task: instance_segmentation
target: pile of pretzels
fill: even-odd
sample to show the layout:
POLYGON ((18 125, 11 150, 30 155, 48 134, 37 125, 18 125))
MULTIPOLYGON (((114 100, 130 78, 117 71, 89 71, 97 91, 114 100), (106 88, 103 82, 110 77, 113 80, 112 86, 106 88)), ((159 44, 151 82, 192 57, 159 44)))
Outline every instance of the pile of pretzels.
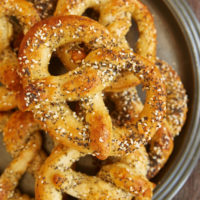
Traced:
POLYGON ((156 186, 151 180, 163 167, 171 154, 174 147, 174 139, 180 132, 186 119, 187 109, 187 95, 180 78, 176 72, 170 65, 156 57, 156 30, 152 15, 147 7, 138 0, 4 0, 0 0, 0 80, 2 84, 0 88, 0 129, 3 133, 3 143, 13 159, 0 176, 0 200, 27 200, 31 199, 42 200, 62 200, 65 193, 66 199, 99 200, 150 200, 153 196, 153 191, 156 186), (35 198, 23 193, 17 186, 25 172, 31 173, 35 180, 35 198), (88 157, 94 158, 99 163, 98 170, 92 175, 77 169, 78 161, 88 157), (129 45, 126 35, 132 24, 132 18, 137 24, 139 37, 133 50, 129 45), (44 140, 41 134, 45 131, 53 139, 54 146, 49 155, 43 147, 44 140), (93 19, 84 16, 92 9, 93 19), (138 85, 142 85, 142 92, 138 90, 138 85), (60 62, 51 62, 55 58, 60 62), (61 62, 64 69, 60 70, 61 62), (146 97, 141 100, 141 94, 146 97))

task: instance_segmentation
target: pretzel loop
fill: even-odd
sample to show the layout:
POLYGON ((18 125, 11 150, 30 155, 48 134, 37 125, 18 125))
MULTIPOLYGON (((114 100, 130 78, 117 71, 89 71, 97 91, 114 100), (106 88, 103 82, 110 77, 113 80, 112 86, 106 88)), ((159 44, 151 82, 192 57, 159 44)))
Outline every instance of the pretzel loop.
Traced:
POLYGON ((88 176, 84 174, 76 172, 71 169, 71 165, 80 158, 83 154, 75 150, 58 146, 53 151, 50 156, 45 162, 40 171, 40 175, 36 181, 36 200, 54 199, 61 200, 62 198, 62 192, 64 192, 78 198, 83 199, 95 199, 93 200, 107 199, 111 200, 118 199, 124 199, 131 200, 132 196, 130 193, 125 192, 111 184, 104 181, 97 177, 88 176))

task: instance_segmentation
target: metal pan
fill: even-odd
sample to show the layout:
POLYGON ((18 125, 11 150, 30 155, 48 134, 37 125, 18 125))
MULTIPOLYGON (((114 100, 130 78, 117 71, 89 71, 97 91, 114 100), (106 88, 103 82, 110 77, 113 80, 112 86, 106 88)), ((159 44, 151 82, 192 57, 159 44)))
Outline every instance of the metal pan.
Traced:
POLYGON ((189 6, 185 0, 168 0, 158 1, 156 0, 155 2, 162 11, 169 25, 171 26, 169 30, 173 32, 173 37, 170 43, 173 43, 175 38, 175 43, 177 43, 178 47, 175 51, 178 60, 177 69, 187 90, 189 99, 189 110, 187 120, 183 130, 179 137, 176 138, 175 143, 175 149, 170 159, 165 167, 156 178, 158 185, 154 194, 153 200, 172 199, 174 196, 181 188, 184 184, 194 168, 200 155, 200 129, 199 125, 200 109, 199 93, 200 81, 200 74, 199 70, 200 64, 200 25, 189 6))

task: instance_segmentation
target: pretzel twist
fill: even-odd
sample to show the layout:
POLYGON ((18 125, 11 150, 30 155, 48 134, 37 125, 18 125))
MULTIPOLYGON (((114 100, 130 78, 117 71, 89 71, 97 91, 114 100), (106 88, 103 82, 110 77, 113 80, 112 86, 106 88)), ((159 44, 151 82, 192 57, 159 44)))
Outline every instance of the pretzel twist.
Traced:
POLYGON ((106 182, 101 179, 97 177, 88 176, 84 174, 77 172, 71 169, 72 164, 85 154, 79 152, 79 151, 68 148, 61 146, 57 146, 50 155, 45 162, 40 171, 40 175, 36 181, 36 200, 46 200, 44 199, 52 200, 56 198, 58 200, 62 199, 62 192, 69 194, 79 199, 88 199, 100 200, 107 199, 111 200, 118 199, 132 199, 132 195, 129 193, 124 191, 119 188, 115 187, 113 184, 106 182))
MULTIPOLYGON (((47 37, 40 46, 44 46, 40 50, 44 52, 42 49, 48 49, 49 47, 44 45, 49 43, 51 50, 59 46, 72 41, 83 40, 90 47, 94 49, 99 46, 104 46, 112 41, 105 38, 109 37, 104 29, 97 23, 85 18, 79 20, 75 16, 68 18, 61 17, 59 18, 49 19, 36 26, 34 31, 25 37, 25 43, 29 36, 34 38, 30 43, 34 48, 34 43, 39 40, 44 40, 39 33, 36 37, 37 29, 42 27, 44 33, 48 30, 52 30, 51 26, 54 27, 53 31, 55 31, 53 35, 48 34, 47 37), (82 33, 89 32, 93 33, 90 38, 82 33), (95 27, 94 31, 86 24, 90 23, 95 27), (78 36, 72 37, 71 33, 72 31, 76 32, 78 36), (54 40, 54 42, 50 43, 46 39, 54 40), (102 38, 97 40, 100 34, 102 38), (76 25, 72 25, 73 21, 76 25), (42 26, 45 24, 46 22, 46 26, 42 26), (34 33, 35 35, 31 34, 34 33)), ((83 67, 62 76, 58 77, 49 76, 49 74, 45 68, 45 64, 46 60, 41 74, 34 72, 38 71, 30 69, 30 73, 35 76, 31 78, 35 80, 37 76, 44 77, 44 79, 38 82, 33 82, 32 86, 35 87, 35 91, 30 91, 31 96, 35 92, 37 93, 36 89, 39 85, 45 85, 49 82, 51 86, 45 95, 49 96, 49 101, 57 101, 56 99, 60 99, 59 101, 65 102, 65 96, 68 95, 69 96, 70 91, 73 91, 71 96, 67 99, 71 100, 75 99, 79 99, 86 94, 91 90, 90 94, 95 94, 97 91, 92 89, 96 87, 101 90, 102 84, 98 84, 101 82, 100 77, 97 76, 97 70, 90 67, 83 67), (59 89, 58 85, 63 86, 59 89), (78 89, 74 90, 71 86, 78 89), (50 91, 51 96, 47 95, 50 91), (56 96, 52 95, 55 91, 56 96), (59 90, 61 92, 59 95, 59 90), (54 99, 51 99, 52 96, 54 99), (63 96, 63 92, 65 93, 63 96)), ((94 145, 94 150, 97 151, 102 158, 108 156, 110 150, 111 138, 111 120, 109 120, 105 125, 103 124, 105 132, 106 138, 108 138, 108 142, 106 146, 99 142, 97 149, 94 145)), ((27 104, 31 103, 33 102, 28 102, 36 99, 37 97, 34 99, 27 95, 27 104)), ((104 108, 104 114, 109 119, 108 111, 104 108)), ((28 94, 31 89, 30 87, 26 90, 26 94, 28 94)), ((20 56, 23 61, 24 63, 24 56, 20 56)), ((26 44, 22 42, 22 47, 26 45, 26 44)), ((37 59, 32 57, 31 61, 37 59)), ((31 63, 32 66, 36 64, 37 63, 31 63)), ((82 129, 81 126, 78 131, 82 129)), ((21 51, 21 55, 24 53, 21 51)), ((31 55, 33 56, 34 52, 31 55)), ((24 71, 21 72, 24 74, 24 71)))
MULTIPOLYGON (((31 112, 27 112, 15 111, 11 116, 9 120, 4 129, 3 135, 4 135, 3 139, 6 146, 6 150, 11 154, 11 156, 15 158, 22 150, 22 149, 26 148, 26 143, 32 135, 34 135, 36 131, 39 131, 39 124, 33 119, 33 115, 31 112)), ((29 172, 35 176, 36 176, 37 172, 42 164, 46 157, 45 153, 41 150, 40 150, 33 160, 30 167, 28 169, 29 172)))
MULTIPOLYGON (((163 61, 156 60, 156 30, 154 25, 154 21, 148 9, 144 6, 136 9, 133 18, 135 19, 139 29, 142 27, 139 24, 141 19, 137 16, 143 16, 144 12, 148 23, 148 27, 143 26, 143 33, 139 30, 140 35, 138 41, 142 45, 135 50, 141 55, 149 59, 157 64, 159 69, 166 84, 167 98, 167 106, 166 119, 161 128, 157 132, 150 142, 150 167, 148 175, 149 179, 150 178, 154 177, 164 165, 168 159, 172 152, 173 148, 173 138, 178 135, 185 121, 187 110, 187 96, 185 90, 181 81, 179 77, 175 71, 168 64, 163 61), (150 49, 146 48, 144 44, 150 44, 151 42, 150 49), (148 37, 151 33, 155 33, 153 37, 148 37), (145 43, 144 37, 148 39, 145 43)), ((121 93, 114 93, 108 96, 115 102, 118 116, 117 122, 120 124, 124 124, 128 121, 132 121, 142 110, 143 106, 135 88, 130 88, 130 89, 121 93)), ((145 17, 143 17, 143 22, 145 21, 145 17)), ((108 13, 106 9, 104 13, 108 13)), ((115 83, 119 85, 119 81, 115 83)), ((131 5, 134 5, 133 1, 131 5)), ((130 4, 130 8, 132 8, 130 4)))
MULTIPOLYGON (((162 78, 165 82, 167 95, 166 98, 166 116, 161 126, 152 138, 149 143, 149 150, 150 166, 148 174, 148 178, 153 178, 160 170, 164 165, 168 159, 172 152, 174 145, 173 141, 175 136, 179 134, 184 124, 186 118, 187 108, 187 97, 186 92, 180 78, 170 65, 163 61, 157 61, 156 64, 162 74, 162 78)), ((122 93, 116 93, 109 95, 109 96, 116 105, 118 119, 115 121, 119 124, 129 123, 136 118, 138 114, 142 111, 143 107, 142 103, 138 97, 137 91, 133 88, 122 93)), ((116 116, 115 112, 113 115, 116 116)))
MULTIPOLYGON (((128 0, 124 1, 120 0, 111 0, 97 1, 93 0, 87 1, 78 1, 74 2, 63 0, 59 0, 54 15, 57 16, 74 14, 77 15, 82 15, 87 8, 93 8, 99 11, 100 15, 99 20, 100 23, 105 26, 114 37, 115 43, 121 47, 129 48, 125 37, 131 25, 131 15, 136 21, 139 29, 140 37, 137 43, 137 49, 140 54, 141 55, 150 59, 150 60, 154 60, 156 53, 156 30, 153 22, 153 18, 147 7, 137 0, 128 0)), ((70 68, 74 69, 77 65, 77 59, 84 58, 85 54, 83 50, 79 48, 69 45, 65 45, 65 47, 60 48, 57 52, 64 65, 70 68)), ((110 87, 105 88, 108 91, 121 91, 140 82, 133 74, 128 73, 125 77, 120 77, 113 82, 110 87)))
POLYGON ((13 158, 13 160, 3 173, 0 178, 0 199, 4 200, 9 199, 16 200, 20 199, 25 200, 33 199, 28 196, 22 194, 17 190, 15 189, 20 179, 24 173, 28 170, 33 176, 37 177, 38 172, 43 162, 46 158, 45 153, 41 149, 41 137, 39 131, 38 133, 39 128, 38 124, 34 121, 32 113, 26 112, 17 111, 11 114, 8 113, 3 115, 1 121, 5 125, 3 135, 3 139, 6 146, 6 150, 10 153, 13 158))
POLYGON ((40 20, 39 16, 31 3, 24 0, 2 0, 0 3, 0 24, 2 25, 0 31, 0 51, 1 55, 0 60, 0 69, 1 67, 0 75, 0 80, 8 89, 3 86, 0 87, 1 98, 0 100, 1 104, 0 111, 6 111, 16 107, 17 106, 16 97, 15 91, 20 88, 19 87, 19 77, 16 72, 16 69, 18 65, 16 54, 10 49, 9 45, 12 38, 13 33, 12 26, 6 17, 14 16, 18 19, 20 24, 23 28, 23 32, 26 33, 31 26, 36 22, 40 20), (15 90, 11 92, 10 89, 15 90), (25 13, 29 13, 28 15, 25 13))
MULTIPOLYGON (((78 68, 64 75, 54 77, 49 75, 46 65, 48 62, 47 56, 43 55, 48 54, 55 48, 66 43, 74 41, 83 41, 87 44, 92 41, 94 47, 100 46, 107 42, 106 37, 101 37, 96 44, 96 34, 85 35, 85 31, 91 32, 90 28, 86 25, 88 22, 95 27, 97 23, 84 17, 72 16, 66 16, 64 17, 54 17, 39 23, 31 29, 22 42, 19 54, 19 58, 21 65, 21 72, 24 76, 22 77, 25 93, 24 95, 28 109, 32 109, 36 118, 45 123, 50 133, 61 142, 65 144, 74 144, 75 147, 82 150, 85 149, 88 153, 89 147, 88 136, 84 137, 85 131, 82 123, 75 118, 65 103, 66 100, 78 100, 87 95, 87 96, 99 92, 115 78, 113 71, 116 73, 125 71, 130 71, 136 75, 142 82, 149 80, 145 84, 147 91, 147 96, 149 100, 139 118, 126 131, 130 137, 127 142, 126 137, 122 136, 125 130, 113 126, 113 133, 116 133, 113 139, 117 143, 112 151, 117 152, 119 148, 119 144, 128 143, 129 146, 136 147, 140 143, 146 142, 151 137, 150 134, 156 130, 157 124, 162 118, 165 105, 165 91, 162 83, 159 77, 159 73, 154 66, 130 51, 124 52, 120 52, 113 50, 100 49, 90 53, 85 61, 84 68, 78 68), (41 43, 37 50, 37 54, 34 52, 36 41, 41 43), (73 38, 70 33, 78 31, 78 37, 73 38), (145 123, 151 127, 150 129, 145 128, 145 123), (52 26, 54 31, 53 35, 51 34, 52 26), (57 108, 58 100, 61 102, 57 108), (70 124, 64 122, 70 120, 70 124), (52 41, 49 43, 49 36, 52 41), (87 84, 83 81, 87 79, 87 84), (98 62, 101 65, 98 68, 98 62), (41 36, 45 33, 45 37, 41 36), (47 42, 49 46, 45 46, 47 42), (37 57, 41 54, 41 58, 37 57), (104 57, 104 62, 101 61, 104 57), (58 118, 57 116, 63 116, 58 118)), ((104 33, 104 28, 98 24, 95 33, 101 32, 100 37, 104 33)))
POLYGON ((41 145, 41 140, 40 136, 37 132, 35 135, 31 136, 30 140, 27 143, 26 147, 21 151, 17 157, 13 159, 13 160, 5 170, 1 176, 0 179, 0 199, 5 200, 10 199, 14 200, 21 199, 30 199, 27 195, 23 195, 18 191, 16 189, 17 186, 19 181, 22 176, 26 171, 29 165, 36 155, 41 145))
POLYGON ((135 198, 137 199, 141 198, 142 199, 152 199, 152 193, 155 185, 149 181, 146 177, 147 173, 148 160, 148 156, 144 147, 143 146, 136 150, 132 153, 127 156, 122 157, 116 162, 103 166, 98 174, 99 177, 108 182, 110 182, 120 188, 126 191, 127 192, 132 193, 135 198))
POLYGON ((4 17, 7 16, 14 16, 18 19, 20 24, 23 28, 23 32, 26 33, 30 28, 34 24, 40 20, 39 16, 36 10, 34 9, 33 4, 25 0, 2 0, 0 3, 0 8, 1 12, 0 16, 4 17), (28 14, 28 15, 26 14, 27 12, 28 14))

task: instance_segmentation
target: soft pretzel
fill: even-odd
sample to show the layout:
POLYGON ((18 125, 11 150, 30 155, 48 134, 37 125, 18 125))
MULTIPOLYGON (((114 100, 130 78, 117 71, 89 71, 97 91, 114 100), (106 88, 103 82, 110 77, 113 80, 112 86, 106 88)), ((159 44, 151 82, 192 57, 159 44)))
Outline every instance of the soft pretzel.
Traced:
MULTIPOLYGON (((90 22, 90 26, 98 23, 84 17, 72 16, 67 16, 63 17, 54 17, 39 23, 31 29, 22 42, 19 54, 19 58, 21 65, 21 69, 20 73, 24 75, 22 78, 24 86, 24 98, 28 109, 33 109, 36 118, 42 120, 51 134, 65 144, 73 144, 80 149, 89 149, 88 141, 87 126, 83 127, 83 124, 75 118, 65 103, 66 100, 78 100, 87 95, 101 91, 107 84, 113 80, 112 76, 113 72, 133 71, 141 81, 148 80, 150 83, 144 82, 147 91, 147 95, 149 102, 145 104, 145 108, 136 122, 127 131, 130 136, 136 131, 136 136, 133 137, 135 141, 135 145, 131 144, 132 138, 128 139, 128 145, 133 146, 138 145, 138 140, 145 142, 156 129, 158 123, 162 118, 163 111, 165 106, 165 92, 162 81, 159 77, 159 73, 152 64, 134 54, 130 51, 124 52, 120 52, 112 50, 101 49, 91 52, 85 61, 86 68, 78 68, 64 75, 54 77, 49 75, 47 71, 47 66, 48 60, 44 53, 50 52, 54 49, 70 40, 70 42, 80 40, 80 37, 87 44, 91 38, 85 35, 85 31, 91 31, 87 23, 90 22), (74 32, 79 31, 79 38, 70 37, 70 34, 74 28, 74 32), (40 46, 37 49, 37 55, 34 51, 36 42, 40 42, 40 46), (53 26, 54 35, 50 34, 53 26), (46 45, 46 42, 51 47, 51 51, 46 45), (43 31, 45 31, 45 37, 42 37, 43 31), (145 125, 150 126, 148 131, 145 125), (49 37, 51 37, 51 41, 49 44, 49 37), (83 81, 87 79, 87 84, 83 81), (94 83, 98 79, 98 84, 94 83), (70 120, 70 124, 65 122, 70 120), (97 67, 99 62, 101 66, 97 67), (58 99, 60 103, 58 108, 58 99), (132 129, 136 130, 131 133, 132 129), (37 57, 41 54, 41 58, 37 57), (91 79, 91 74, 94 79, 91 79), (140 134, 137 133, 139 130, 140 134)), ((118 128, 113 128, 113 132, 117 132, 113 141, 118 144, 113 148, 119 149, 119 144, 127 143, 126 137, 121 135, 125 135, 119 133, 125 131, 118 128)), ((97 48, 96 38, 95 34, 90 34, 93 39, 91 43, 97 48)), ((98 24, 97 27, 100 27, 102 36, 104 28, 98 24)), ((100 47, 103 41, 99 39, 100 47)), ((99 29, 95 29, 96 34, 99 29)))
POLYGON ((88 176, 84 174, 79 172, 75 172, 71 167, 73 163, 77 161, 81 157, 85 155, 85 154, 79 152, 79 151, 64 147, 60 145, 55 148, 51 154, 47 159, 42 167, 41 167, 38 178, 36 180, 36 200, 62 200, 62 193, 66 193, 70 195, 79 199, 86 200, 91 200, 89 199, 98 200, 103 200, 105 199, 114 200, 118 199, 125 200, 125 199, 130 200, 132 199, 132 195, 130 193, 126 192, 121 189, 116 187, 112 184, 104 181, 96 176, 88 176))
POLYGON ((151 178, 157 174, 167 161, 172 152, 174 145, 173 141, 175 136, 179 134, 184 124, 186 119, 187 109, 187 95, 183 85, 180 78, 176 72, 172 68, 170 65, 163 61, 157 61, 156 64, 159 68, 166 84, 167 99, 166 102, 166 117, 163 123, 161 128, 160 128, 152 139, 149 144, 150 168, 149 167, 148 177, 151 178))
POLYGON ((108 29, 116 39, 120 42, 127 44, 125 37, 131 25, 131 15, 138 23, 138 27, 140 35, 140 38, 137 43, 138 51, 142 51, 142 56, 147 57, 151 57, 156 55, 156 34, 154 24, 150 22, 154 19, 149 12, 146 6, 143 5, 140 1, 136 0, 125 0, 127 1, 119 0, 102 0, 104 1, 97 0, 93 0, 85 1, 87 0, 79 1, 75 1, 59 0, 54 15, 58 16, 59 15, 81 15, 85 12, 87 8, 93 8, 99 11, 100 15, 99 22, 108 28, 108 29))
POLYGON ((17 107, 17 104, 15 96, 16 96, 15 92, 19 87, 19 78, 16 72, 16 66, 18 65, 18 61, 15 54, 11 50, 6 48, 6 49, 1 52, 0 59, 0 82, 7 86, 7 88, 3 86, 0 86, 0 111, 7 111, 17 107), (14 91, 10 90, 13 89, 14 91))
POLYGON ((20 179, 22 176, 26 171, 29 165, 34 158, 40 148, 41 144, 41 140, 40 136, 37 132, 35 135, 31 136, 30 140, 27 143, 26 147, 19 153, 17 157, 13 159, 13 160, 8 166, 0 177, 0 199, 2 200, 6 200, 10 199, 12 200, 16 200, 23 199, 21 200, 29 199, 27 200, 31 199, 26 195, 22 195, 16 188, 20 179))
MULTIPOLYGON (((49 49, 49 47, 45 44, 49 44, 51 48, 49 56, 51 55, 51 51, 55 48, 69 42, 83 40, 89 47, 94 48, 105 45, 112 41, 106 38, 109 37, 104 29, 99 24, 88 19, 84 18, 79 19, 79 17, 72 16, 70 17, 63 17, 51 18, 47 20, 37 24, 34 28, 36 30, 28 32, 31 34, 26 35, 24 41, 21 46, 25 46, 26 38, 28 41, 30 36, 35 39, 30 39, 30 44, 28 48, 32 45, 31 51, 35 48, 35 42, 43 40, 43 44, 40 45, 40 50, 44 52, 42 49, 49 49), (44 39, 41 34, 46 34, 49 29, 54 32, 53 35, 47 34, 44 39), (91 38, 84 35, 87 32, 91 32, 91 38), (89 23, 95 27, 93 31, 88 24, 89 23), (40 35, 37 31, 39 28, 42 31, 40 35), (77 36, 71 35, 72 32, 76 32, 77 36), (97 40, 98 37, 102 37, 102 39, 97 40), (52 30, 52 26, 54 27, 52 30)), ((57 77, 49 76, 48 72, 45 68, 45 64, 44 62, 44 68, 40 72, 42 73, 36 73, 37 71, 36 67, 27 70, 32 70, 31 74, 35 76, 30 79, 34 80, 38 75, 41 77, 48 77, 43 79, 36 81, 32 86, 36 84, 38 86, 42 84, 43 86, 48 82, 52 85, 46 93, 50 92, 51 94, 49 101, 55 101, 55 97, 61 102, 65 102, 65 96, 68 96, 70 92, 74 88, 67 88, 72 86, 73 87, 78 88, 72 92, 70 100, 76 99, 80 100, 81 97, 84 97, 85 93, 87 94, 89 89, 91 94, 95 94, 97 91, 92 89, 96 87, 99 89, 103 87, 101 83, 100 77, 97 76, 97 70, 91 67, 83 67, 62 76, 57 77), (59 95, 59 91, 61 91, 61 96, 59 95), (56 96, 52 94, 56 92, 56 96), (60 90, 58 85, 61 85, 60 90)), ((97 140, 99 144, 96 149, 94 145, 94 151, 96 151, 104 157, 103 155, 108 156, 110 150, 111 138, 110 134, 111 126, 111 120, 109 120, 105 124, 101 125, 108 141, 107 143, 103 143, 97 140)), ((38 58, 33 58, 34 51, 33 53, 32 51, 30 62, 31 66, 37 64, 32 62, 38 58)), ((108 119, 109 119, 108 111, 104 107, 104 117, 106 114, 108 119)), ((23 50, 19 54, 21 59, 24 61, 23 50)), ((29 95, 24 98, 26 98, 28 105, 28 100, 32 101, 29 95)), ((76 133, 81 131, 82 127, 77 127, 76 133)), ((30 87, 26 90, 26 94, 30 93, 28 92, 31 88, 30 87)), ((34 91, 30 91, 31 96, 34 91)), ((92 130, 97 131, 96 127, 92 130)), ((24 70, 20 73, 24 74, 24 70)), ((26 76, 22 79, 26 80, 26 76)), ((45 62, 49 59, 48 56, 45 62)), ((91 130, 91 135, 91 137, 93 133, 91 130)), ((37 98, 36 95, 34 100, 37 98)), ((27 49, 29 53, 30 50, 27 49)), ((29 59, 27 55, 27 60, 29 59)), ((93 125, 92 123, 89 124, 93 125)))
MULTIPOLYGON (((33 118, 33 114, 31 112, 27 112, 15 111, 11 116, 4 129, 3 135, 4 135, 3 139, 6 147, 6 150, 15 158, 22 150, 22 149, 26 148, 26 143, 29 139, 35 132, 39 130, 39 124, 35 122, 33 118)), ((46 157, 45 153, 41 150, 40 150, 33 160, 30 167, 27 169, 34 175, 36 175, 41 165, 45 159, 46 157)))
MULTIPOLYGON (((147 57, 152 60, 156 57, 156 30, 153 22, 153 18, 147 7, 137 0, 125 0, 127 1, 119 0, 110 0, 98 1, 94 0, 86 1, 78 1, 74 2, 63 0, 59 0, 54 15, 67 15, 71 14, 82 15, 87 8, 93 8, 99 11, 100 15, 99 22, 105 26, 114 37, 115 43, 121 47, 129 47, 125 37, 131 25, 131 16, 137 21, 140 37, 137 43, 137 49, 141 56, 147 57)), ((77 66, 77 56, 74 60, 74 54, 79 55, 78 58, 82 58, 86 55, 81 49, 70 45, 65 45, 65 47, 59 49, 57 52, 63 63, 70 68, 77 66)), ((113 82, 111 86, 105 89, 108 91, 120 91, 124 89, 139 83, 137 78, 133 74, 129 74, 124 77, 120 77, 113 82)))
POLYGON ((154 184, 149 181, 146 177, 147 173, 148 161, 148 155, 146 152, 145 147, 142 146, 129 155, 122 157, 116 162, 103 166, 100 170, 98 174, 98 176, 104 180, 112 183, 118 187, 126 191, 127 192, 132 193, 135 198, 138 199, 138 198, 145 199, 152 199, 152 193, 154 186, 154 184))
POLYGON ((10 89, 15 90, 19 89, 19 78, 16 72, 16 68, 18 64, 17 58, 15 53, 9 47, 13 32, 12 30, 12 26, 6 17, 14 16, 18 19, 20 24, 23 28, 24 34, 35 22, 39 21, 39 16, 31 3, 24 0, 2 0, 0 3, 0 24, 2 25, 0 31, 0 54, 1 52, 0 61, 0 81, 4 84, 9 88, 7 89, 3 86, 0 87, 1 99, 1 106, 0 110, 3 111, 9 110, 16 107, 17 103, 15 98, 16 92, 8 90, 10 89), (27 11, 29 14, 27 15, 27 11))
POLYGON ((23 28, 23 32, 26 33, 29 29, 34 24, 40 20, 39 16, 36 10, 34 9, 33 4, 25 0, 1 0, 0 5, 0 11, 1 11, 0 15, 1 17, 10 16, 14 16, 18 19, 20 24, 23 28))
MULTIPOLYGON (((174 144, 173 140, 175 136, 179 134, 184 124, 186 118, 187 108, 187 97, 186 92, 180 78, 170 65, 163 61, 157 60, 156 64, 162 74, 162 78, 165 82, 167 95, 166 98, 166 116, 159 130, 154 135, 149 143, 149 148, 150 166, 148 176, 150 178, 154 177, 164 165, 168 159, 172 152, 174 144)), ((142 102, 138 98, 137 89, 131 88, 123 93, 117 93, 109 94, 109 98, 115 103, 116 110, 113 114, 114 118, 116 118, 115 122, 119 124, 123 124, 134 120, 137 115, 142 111, 143 107, 142 102)))

